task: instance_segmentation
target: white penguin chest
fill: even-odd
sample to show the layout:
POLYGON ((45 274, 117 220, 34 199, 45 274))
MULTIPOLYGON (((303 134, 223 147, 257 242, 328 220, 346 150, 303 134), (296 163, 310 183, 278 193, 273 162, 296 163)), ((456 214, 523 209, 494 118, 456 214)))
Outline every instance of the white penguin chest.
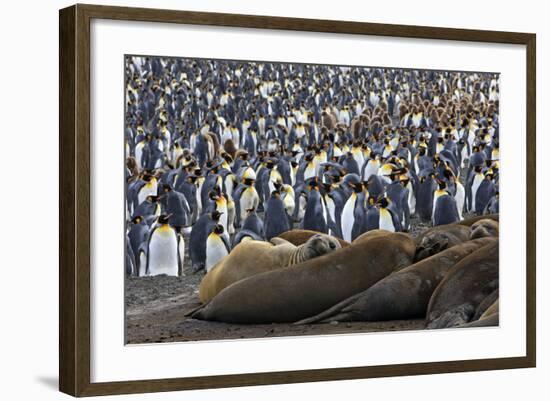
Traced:
POLYGON ((138 204, 140 204, 149 196, 156 196, 157 194, 157 185, 151 184, 145 184, 140 190, 138 196, 138 204))
POLYGON ((169 227, 161 227, 154 231, 150 240, 148 254, 149 275, 153 276, 161 274, 164 274, 172 276, 177 276, 178 272, 178 246, 175 231, 169 227))
POLYGON ((377 175, 378 173, 379 165, 377 162, 369 161, 366 166, 363 177, 363 180, 366 181, 373 175, 377 175))
POLYGON ((473 208, 475 209, 477 191, 480 185, 484 178, 483 174, 477 174, 474 178, 474 180, 472 186, 472 198, 473 208))
POLYGON ((206 253, 206 271, 208 272, 223 258, 228 255, 227 249, 222 239, 217 235, 210 235, 207 240, 206 253))
POLYGON ((254 187, 249 187, 243 191, 241 196, 240 203, 241 211, 246 211, 246 210, 256 206, 258 195, 254 187))
POLYGON ((347 201, 342 212, 342 233, 346 241, 351 241, 352 231, 353 226, 354 222, 354 212, 357 196, 354 192, 347 201))
POLYGON ((333 200, 330 196, 325 196, 326 209, 328 210, 329 215, 333 222, 335 222, 335 204, 333 200))
POLYGON ((316 176, 315 170, 316 171, 315 163, 311 162, 313 163, 309 163, 305 170, 304 175, 304 180, 311 178, 316 176))
POLYGON ((395 228, 393 222, 391 214, 386 208, 380 208, 379 211, 379 229, 395 232, 395 228))

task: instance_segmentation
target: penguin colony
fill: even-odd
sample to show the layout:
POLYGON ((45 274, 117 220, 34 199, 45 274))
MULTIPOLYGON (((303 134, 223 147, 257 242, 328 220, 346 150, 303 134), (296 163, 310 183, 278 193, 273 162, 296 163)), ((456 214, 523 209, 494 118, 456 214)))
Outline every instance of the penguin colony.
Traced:
POLYGON ((126 273, 133 276, 182 275, 187 249, 193 271, 210 271, 242 241, 269 241, 283 233, 296 228, 328 234, 349 242, 370 231, 409 232, 413 216, 433 226, 457 223, 467 216, 499 213, 499 74, 213 60, 130 56, 125 59, 125 84, 126 273))

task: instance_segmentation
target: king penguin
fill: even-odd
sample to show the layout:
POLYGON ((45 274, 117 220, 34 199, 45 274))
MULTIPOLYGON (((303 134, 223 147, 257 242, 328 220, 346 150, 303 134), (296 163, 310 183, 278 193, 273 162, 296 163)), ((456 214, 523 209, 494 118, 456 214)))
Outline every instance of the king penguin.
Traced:
POLYGON ((354 226, 355 220, 355 210, 359 205, 359 201, 358 203, 359 196, 363 191, 363 184, 359 182, 351 185, 353 185, 353 191, 345 203, 341 216, 341 224, 343 239, 349 242, 353 241, 352 240, 352 231, 354 226))
POLYGON ((310 230, 324 233, 328 233, 327 218, 327 210, 323 200, 319 191, 317 180, 311 180, 309 184, 309 191, 307 195, 307 200, 304 217, 302 223, 302 228, 306 230, 310 230))
POLYGON ((218 224, 221 214, 219 211, 214 211, 213 213, 202 214, 193 226, 190 234, 189 243, 189 255, 191 259, 192 271, 197 272, 205 267, 206 259, 206 243, 208 236, 216 224, 218 224))
POLYGON ((447 187, 445 181, 439 181, 438 189, 434 192, 433 201, 433 205, 432 222, 433 226, 436 226, 453 223, 459 221, 459 216, 455 198, 446 190, 447 187))
POLYGON ((268 240, 286 231, 290 230, 289 218, 286 212, 284 204, 280 196, 280 192, 277 187, 271 194, 266 204, 265 216, 264 217, 264 224, 265 238, 268 240))
POLYGON ((382 196, 378 202, 379 220, 379 229, 386 230, 392 232, 397 232, 402 231, 400 221, 398 217, 396 212, 391 208, 390 200, 386 196, 382 196))
POLYGON ((164 274, 171 276, 178 276, 183 259, 179 254, 180 249, 178 236, 176 230, 168 224, 170 216, 166 215, 159 216, 157 225, 153 228, 149 236, 147 247, 147 260, 146 275, 153 276, 164 274))
POLYGON ((212 229, 206 240, 206 261, 205 268, 207 273, 222 259, 229 254, 231 248, 229 243, 224 233, 224 227, 220 224, 216 224, 212 229))

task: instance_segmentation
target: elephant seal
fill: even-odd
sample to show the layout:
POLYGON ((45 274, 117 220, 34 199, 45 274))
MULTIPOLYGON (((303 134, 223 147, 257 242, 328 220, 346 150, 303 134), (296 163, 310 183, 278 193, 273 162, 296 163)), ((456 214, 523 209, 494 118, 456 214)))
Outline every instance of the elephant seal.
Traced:
POLYGON ((314 234, 304 244, 297 246, 280 238, 273 238, 271 242, 253 240, 242 242, 233 249, 230 254, 218 262, 205 276, 202 280, 199 289, 199 297, 202 303, 206 303, 222 290, 233 283, 257 274, 284 267, 295 265, 310 259, 332 252, 342 247, 336 238, 323 234, 314 234))
POLYGON ((476 251, 462 260, 451 269, 435 290, 430 300, 427 313, 426 328, 433 329, 458 326, 470 322, 481 302, 499 286, 499 244, 498 239, 476 251))
POLYGON ((347 298, 368 288, 391 273, 411 264, 415 250, 415 243, 409 235, 401 233, 393 233, 389 235, 367 239, 295 266, 283 268, 259 274, 233 284, 223 290, 207 304, 189 313, 193 318, 234 323, 291 323, 316 314, 347 298))
POLYGON ((470 227, 470 239, 473 239, 485 237, 499 237, 499 222, 491 219, 481 219, 473 223, 470 227))
POLYGON ((456 223, 451 224, 441 225, 427 230, 416 238, 417 248, 415 256, 415 263, 444 250, 467 241, 470 237, 470 227, 456 223))
POLYGON ((392 274, 381 280, 368 289, 345 300, 318 315, 300 321, 295 324, 309 324, 318 322, 345 321, 380 321, 425 318, 428 304, 431 296, 436 287, 455 264, 468 255, 486 245, 493 240, 488 238, 483 238, 458 245, 432 256, 392 274))
MULTIPOLYGON (((285 232, 279 235, 278 237, 283 239, 297 246, 303 244, 310 238, 314 235, 322 234, 315 231, 310 230, 298 229, 294 229, 285 232)), ((350 243, 342 239, 336 237, 332 237, 339 241, 341 247, 348 246, 350 243)))

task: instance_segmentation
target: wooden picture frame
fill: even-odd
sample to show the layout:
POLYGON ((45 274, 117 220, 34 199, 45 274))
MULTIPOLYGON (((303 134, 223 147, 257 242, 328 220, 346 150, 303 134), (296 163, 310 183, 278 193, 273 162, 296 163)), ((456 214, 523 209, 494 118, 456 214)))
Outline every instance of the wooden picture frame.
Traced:
POLYGON ((535 262, 536 240, 536 177, 535 173, 536 127, 536 34, 336 21, 244 15, 84 5, 76 5, 59 11, 60 39, 60 60, 59 79, 60 163, 59 218, 60 226, 59 359, 59 387, 62 392, 75 396, 87 396, 243 386, 412 375, 534 367, 536 363, 536 269, 535 262), (95 18, 102 19, 269 29, 446 40, 486 42, 524 45, 526 49, 527 98, 527 193, 526 294, 526 356, 518 357, 358 367, 338 368, 213 376, 92 383, 90 379, 91 345, 90 322, 90 211, 90 21, 95 18))

